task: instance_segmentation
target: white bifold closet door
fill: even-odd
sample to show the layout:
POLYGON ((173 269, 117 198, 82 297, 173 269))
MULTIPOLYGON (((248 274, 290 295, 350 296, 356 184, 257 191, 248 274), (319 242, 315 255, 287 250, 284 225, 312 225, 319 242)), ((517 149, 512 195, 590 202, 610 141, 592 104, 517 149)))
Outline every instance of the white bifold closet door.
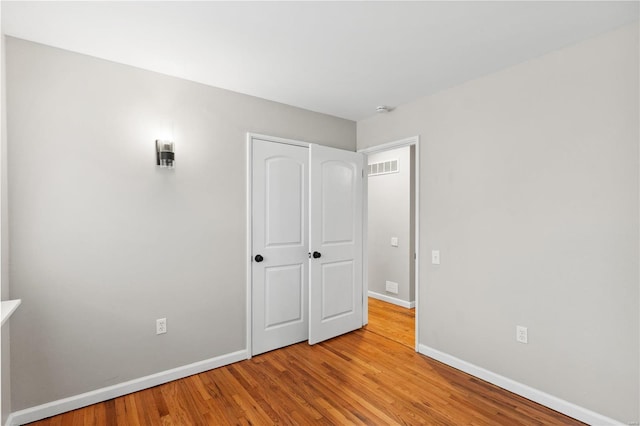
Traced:
POLYGON ((254 355, 306 340, 313 344, 359 328, 363 325, 362 247, 362 213, 363 154, 315 145, 307 147, 253 139, 252 177, 252 354, 254 355))
POLYGON ((362 207, 363 173, 363 158, 362 154, 316 145, 311 145, 310 193, 310 245, 312 253, 310 264, 309 343, 313 344, 362 327, 363 323, 362 243, 363 213, 362 207))
POLYGON ((252 237, 253 241, 252 284, 252 351, 254 355, 308 339, 308 266, 309 262, 308 225, 308 166, 309 148, 260 140, 253 140, 252 198, 252 237))

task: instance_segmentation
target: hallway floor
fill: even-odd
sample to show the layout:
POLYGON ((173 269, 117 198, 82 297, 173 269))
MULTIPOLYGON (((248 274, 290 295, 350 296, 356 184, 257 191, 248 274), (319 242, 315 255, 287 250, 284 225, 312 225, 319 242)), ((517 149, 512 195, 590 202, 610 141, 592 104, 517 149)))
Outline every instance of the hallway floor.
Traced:
POLYGON ((367 330, 393 340, 410 348, 415 348, 415 309, 409 309, 373 298, 369 297, 368 301, 369 315, 369 322, 366 328, 367 330))

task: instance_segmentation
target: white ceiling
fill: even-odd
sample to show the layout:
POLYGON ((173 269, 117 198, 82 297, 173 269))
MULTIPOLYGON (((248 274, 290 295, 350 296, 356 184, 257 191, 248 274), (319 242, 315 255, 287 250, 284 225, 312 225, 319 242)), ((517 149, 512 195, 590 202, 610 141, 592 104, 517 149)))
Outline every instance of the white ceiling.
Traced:
POLYGON ((374 114, 377 105, 399 105, 607 31, 639 19, 639 2, 262 2, 18 2, 2 1, 2 28, 5 34, 292 105, 357 121, 374 114))

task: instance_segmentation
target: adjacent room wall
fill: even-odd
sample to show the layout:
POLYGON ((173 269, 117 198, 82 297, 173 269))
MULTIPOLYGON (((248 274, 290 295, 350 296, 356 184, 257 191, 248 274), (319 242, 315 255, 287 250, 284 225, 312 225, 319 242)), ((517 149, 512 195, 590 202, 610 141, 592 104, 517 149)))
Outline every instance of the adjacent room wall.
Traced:
POLYGON ((11 320, 11 347, 13 410, 19 410, 206 359, 244 349, 246 334, 246 132, 254 132, 324 144, 350 150, 355 150, 355 123, 345 120, 8 37, 7 49, 10 252, 11 295, 24 301, 11 320), (176 143, 176 170, 161 170, 155 166, 154 140, 168 134, 176 143), (155 319, 167 317, 167 334, 156 336, 155 319))
POLYGON ((639 35, 635 24, 399 107, 389 114, 375 116, 358 122, 358 149, 421 134, 420 195, 421 270, 419 295, 420 343, 622 422, 639 422, 639 179, 639 35), (516 324, 528 327, 529 344, 516 343, 516 324), (441 265, 431 265, 430 250, 441 249, 441 265))
POLYGON ((411 189, 410 181, 411 175, 410 146, 368 155, 368 164, 394 160, 398 160, 398 172, 394 173, 368 176, 368 290, 379 295, 390 297, 409 304, 414 301, 411 285, 412 270, 410 263, 410 254, 412 247, 410 223, 411 189), (386 291, 386 281, 398 282, 398 294, 386 291), (397 248, 391 245, 391 237, 399 238, 397 248))

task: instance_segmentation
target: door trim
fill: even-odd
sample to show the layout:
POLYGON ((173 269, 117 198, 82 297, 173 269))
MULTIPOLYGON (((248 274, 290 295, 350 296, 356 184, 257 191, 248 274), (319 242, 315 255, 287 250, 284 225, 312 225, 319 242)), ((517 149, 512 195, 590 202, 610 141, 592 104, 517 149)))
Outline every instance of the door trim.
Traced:
POLYGON ((299 146, 309 148, 310 144, 306 142, 254 133, 248 132, 246 142, 246 204, 247 208, 246 213, 246 269, 245 273, 246 287, 246 339, 247 359, 252 358, 252 319, 252 254, 253 254, 252 247, 253 240, 252 229, 252 202, 253 156, 253 143, 254 139, 277 143, 299 146))
MULTIPOLYGON (((420 284, 419 278, 420 246, 420 229, 419 225, 420 217, 420 199, 419 195, 420 173, 420 135, 419 135, 366 148, 356 151, 367 155, 403 147, 411 146, 415 146, 414 159, 414 199, 415 209, 414 213, 415 217, 414 227, 415 279, 414 277, 415 289, 415 351, 419 353, 419 322, 420 300, 419 294, 420 284)), ((368 258, 367 254, 368 236, 368 228, 366 225, 363 230, 363 262, 366 266, 363 271, 363 285, 368 291, 368 258)), ((368 218, 368 201, 363 204, 365 223, 368 218)), ((368 186, 365 182, 365 197, 367 197, 368 186)))

